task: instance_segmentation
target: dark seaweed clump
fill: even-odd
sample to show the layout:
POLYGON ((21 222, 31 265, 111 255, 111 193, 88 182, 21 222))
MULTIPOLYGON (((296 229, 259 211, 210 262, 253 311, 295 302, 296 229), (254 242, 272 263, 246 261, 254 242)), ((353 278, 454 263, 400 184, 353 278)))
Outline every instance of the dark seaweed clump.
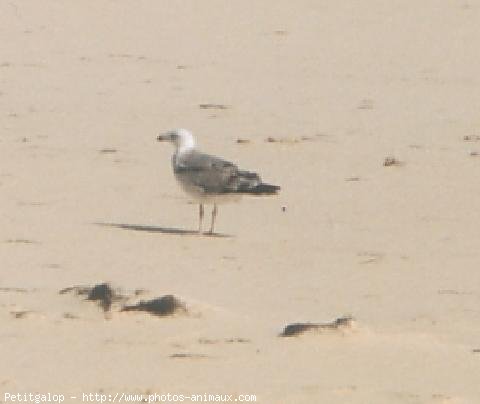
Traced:
POLYGON ((112 303, 116 296, 115 292, 112 288, 108 283, 101 283, 103 284, 98 284, 93 287, 88 293, 87 300, 96 301, 100 304, 104 311, 109 311, 111 307, 112 303))
POLYGON ((313 330, 337 330, 342 328, 346 328, 350 327, 353 321, 353 317, 340 317, 331 322, 327 323, 293 323, 286 326, 280 335, 280 336, 285 337, 297 336, 305 332, 313 330))
POLYGON ((87 300, 98 302, 104 311, 110 311, 113 302, 118 300, 122 300, 123 296, 118 293, 107 283, 102 283, 92 286, 76 286, 70 287, 60 290, 59 294, 73 293, 80 296, 87 296, 86 299, 87 300))
POLYGON ((166 295, 161 297, 146 301, 141 301, 135 305, 125 306, 122 309, 122 311, 142 311, 150 313, 159 316, 166 316, 171 315, 179 311, 186 311, 185 304, 173 295, 166 295))

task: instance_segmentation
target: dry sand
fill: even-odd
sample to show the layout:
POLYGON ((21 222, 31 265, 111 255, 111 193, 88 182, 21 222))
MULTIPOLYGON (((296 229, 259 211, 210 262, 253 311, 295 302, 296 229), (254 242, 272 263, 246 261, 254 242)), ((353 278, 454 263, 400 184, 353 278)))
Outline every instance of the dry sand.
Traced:
POLYGON ((69 397, 87 393, 256 394, 258 403, 480 403, 480 226, 480 114, 480 2, 471 0, 371 1, 34 1, 9 0, 0 2, 0 207, 0 393, 62 393, 69 397), (196 229, 197 207, 188 204, 170 173, 171 147, 154 142, 159 131, 183 126, 197 133, 202 148, 262 173, 264 180, 283 186, 277 198, 250 199, 220 208, 217 230, 230 237, 208 237, 163 233, 160 228, 196 229), (95 304, 59 290, 74 285, 91 285, 107 280, 132 297, 134 289, 147 290, 128 302, 172 294, 186 302, 189 313, 163 318, 136 312, 120 312, 117 302, 107 315, 95 304), (277 336, 288 323, 327 322, 346 315, 356 318, 353 327, 284 338, 277 336), (403 164, 383 166, 389 156, 403 164), (227 108, 200 108, 201 103, 219 105, 227 108), (100 226, 94 223, 113 223, 127 228, 100 226))

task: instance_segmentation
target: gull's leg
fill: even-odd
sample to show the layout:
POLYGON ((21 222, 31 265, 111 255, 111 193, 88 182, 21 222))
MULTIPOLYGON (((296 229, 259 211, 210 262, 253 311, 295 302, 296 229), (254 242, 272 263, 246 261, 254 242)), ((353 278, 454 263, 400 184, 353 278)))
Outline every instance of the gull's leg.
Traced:
POLYGON ((202 233, 202 225, 204 214, 204 209, 203 204, 199 204, 199 228, 198 232, 201 233, 202 233))
POLYGON ((217 215, 218 211, 217 206, 214 202, 214 206, 212 212, 211 221, 211 225, 209 233, 212 234, 213 234, 214 230, 215 219, 217 215))

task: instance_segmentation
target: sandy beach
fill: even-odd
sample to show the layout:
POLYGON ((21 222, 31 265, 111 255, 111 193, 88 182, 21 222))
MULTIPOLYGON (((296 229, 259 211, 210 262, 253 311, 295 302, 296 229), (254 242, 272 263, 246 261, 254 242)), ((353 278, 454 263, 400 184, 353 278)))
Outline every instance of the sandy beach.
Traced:
POLYGON ((11 0, 0 2, 0 401, 6 404, 15 393, 62 394, 68 403, 86 402, 84 394, 97 393, 120 403, 117 394, 160 395, 231 395, 233 399, 262 403, 441 404, 471 404, 480 402, 480 179, 480 1, 426 0, 418 3, 399 1, 197 1, 109 0, 72 2, 11 0), (180 127, 193 131, 201 149, 260 173, 265 181, 282 186, 278 197, 244 198, 240 203, 220 206, 215 236, 197 235, 197 210, 174 181, 171 166, 172 146, 155 142, 158 133, 180 127), (174 295, 186 308, 167 315, 121 309, 167 295, 174 295), (107 282, 113 289, 112 305, 105 309, 72 287, 90 287, 107 282), (291 336, 281 336, 286 326, 297 323, 321 325, 291 336), (335 319, 349 319, 337 327, 335 319))

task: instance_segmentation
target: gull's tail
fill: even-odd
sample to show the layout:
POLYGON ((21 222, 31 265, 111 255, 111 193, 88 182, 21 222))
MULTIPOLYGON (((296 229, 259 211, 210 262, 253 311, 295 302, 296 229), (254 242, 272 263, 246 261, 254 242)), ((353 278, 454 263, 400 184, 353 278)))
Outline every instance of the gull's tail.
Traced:
POLYGON ((238 185, 236 188, 235 192, 256 195, 269 195, 276 194, 280 190, 280 186, 273 185, 265 183, 262 183, 260 178, 258 174, 246 171, 238 171, 237 175, 238 185))

